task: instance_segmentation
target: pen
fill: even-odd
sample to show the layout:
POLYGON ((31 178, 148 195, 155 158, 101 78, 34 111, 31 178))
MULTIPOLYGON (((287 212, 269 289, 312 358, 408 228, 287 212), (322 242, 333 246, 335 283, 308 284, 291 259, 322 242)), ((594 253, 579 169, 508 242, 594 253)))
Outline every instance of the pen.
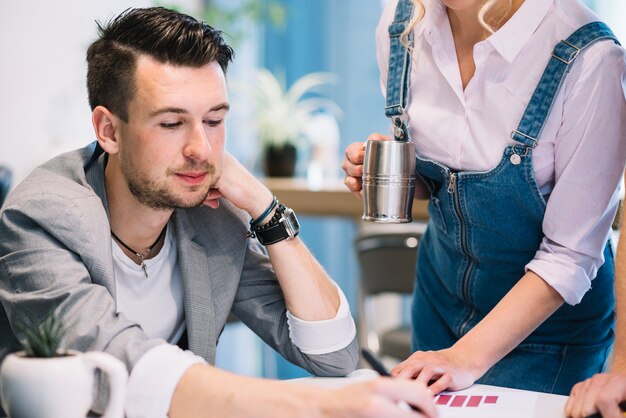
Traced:
MULTIPOLYGON (((364 358, 369 365, 380 375, 384 377, 392 377, 386 369, 380 360, 375 357, 370 351, 366 349, 362 349, 361 352, 364 358)), ((419 408, 410 404, 408 404, 410 408, 414 411, 421 413, 424 412, 419 408)))
MULTIPOLYGON (((624 401, 619 404, 619 406, 620 410, 624 412, 624 416, 626 416, 626 412, 623 411, 626 411, 626 401, 624 401)), ((600 413, 596 413, 586 417, 587 418, 602 418, 602 417, 600 413)))

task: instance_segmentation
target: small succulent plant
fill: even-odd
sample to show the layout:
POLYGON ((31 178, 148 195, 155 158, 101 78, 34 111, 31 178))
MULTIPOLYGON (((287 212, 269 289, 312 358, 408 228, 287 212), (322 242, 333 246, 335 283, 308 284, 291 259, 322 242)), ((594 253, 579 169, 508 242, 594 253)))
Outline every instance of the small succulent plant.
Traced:
POLYGON ((53 310, 41 324, 37 325, 30 320, 26 321, 27 326, 23 327, 24 338, 21 343, 28 357, 47 358, 64 355, 60 348, 61 341, 65 334, 66 330, 64 326, 58 319, 53 310))

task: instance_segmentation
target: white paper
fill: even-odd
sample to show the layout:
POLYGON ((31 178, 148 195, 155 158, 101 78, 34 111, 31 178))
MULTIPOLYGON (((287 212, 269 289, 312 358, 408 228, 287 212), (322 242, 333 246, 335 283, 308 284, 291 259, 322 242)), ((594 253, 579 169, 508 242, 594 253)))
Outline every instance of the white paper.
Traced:
POLYGON ((435 398, 440 418, 512 418, 528 418, 533 416, 538 394, 533 392, 523 391, 513 391, 509 389, 498 390, 495 386, 485 387, 480 385, 476 387, 471 387, 462 391, 450 392, 443 392, 435 398))

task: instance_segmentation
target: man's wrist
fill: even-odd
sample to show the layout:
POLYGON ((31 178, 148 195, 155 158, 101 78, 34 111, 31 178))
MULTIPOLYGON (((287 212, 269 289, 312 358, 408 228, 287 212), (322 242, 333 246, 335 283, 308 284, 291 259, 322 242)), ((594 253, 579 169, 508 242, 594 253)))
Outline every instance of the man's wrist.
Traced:
POLYGON ((253 231, 257 230, 259 227, 269 222, 272 218, 276 212, 277 206, 278 208, 279 203, 276 197, 274 197, 271 202, 260 216, 256 218, 251 218, 250 223, 250 230, 253 231))
MULTIPOLYGON (((260 218, 273 201, 274 197, 270 191, 266 189, 266 192, 261 193, 261 197, 254 200, 250 207, 247 211, 253 220, 260 218)), ((265 222, 269 221, 274 214, 275 208, 269 213, 268 213, 260 223, 261 225, 265 220, 265 222)))
POLYGON ((263 222, 259 219, 250 221, 250 229, 246 236, 249 238, 257 238, 260 243, 267 246, 288 239, 293 239, 299 234, 300 226, 297 217, 294 212, 283 204, 279 204, 274 208, 278 201, 275 199, 261 217, 265 219, 266 213, 273 211, 275 213, 268 222, 263 222))

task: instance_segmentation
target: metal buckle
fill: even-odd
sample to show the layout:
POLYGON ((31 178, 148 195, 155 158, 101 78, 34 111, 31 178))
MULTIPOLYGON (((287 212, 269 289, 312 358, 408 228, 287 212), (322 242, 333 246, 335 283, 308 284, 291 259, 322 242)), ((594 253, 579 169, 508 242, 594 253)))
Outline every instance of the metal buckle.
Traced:
POLYGON ((404 132, 402 128, 397 126, 394 126, 393 130, 394 132, 394 136, 400 139, 403 139, 404 137, 404 132))
POLYGON ((402 128, 402 122, 399 116, 397 116, 392 118, 394 136, 400 139, 404 139, 405 133, 404 135, 404 131, 402 128))
POLYGON ((536 147, 538 143, 538 141, 537 139, 523 133, 519 131, 515 130, 513 130, 510 135, 512 139, 518 142, 522 142, 515 139, 515 134, 518 134, 526 138, 530 139, 533 143, 533 144, 532 148, 536 147))
POLYGON ((567 61, 560 57, 556 55, 552 51, 552 57, 553 57, 567 65, 571 64, 576 58, 579 53, 580 53, 581 49, 570 43, 565 40, 560 41, 562 42, 574 49, 575 49, 575 51, 571 58, 567 61))

